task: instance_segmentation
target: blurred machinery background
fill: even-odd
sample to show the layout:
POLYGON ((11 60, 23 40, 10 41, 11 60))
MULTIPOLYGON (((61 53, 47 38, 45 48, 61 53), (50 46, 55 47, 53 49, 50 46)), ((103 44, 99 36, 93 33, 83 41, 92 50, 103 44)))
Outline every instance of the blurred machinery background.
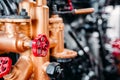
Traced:
POLYGON ((0 80, 120 80, 120 0, 0 0, 0 80))

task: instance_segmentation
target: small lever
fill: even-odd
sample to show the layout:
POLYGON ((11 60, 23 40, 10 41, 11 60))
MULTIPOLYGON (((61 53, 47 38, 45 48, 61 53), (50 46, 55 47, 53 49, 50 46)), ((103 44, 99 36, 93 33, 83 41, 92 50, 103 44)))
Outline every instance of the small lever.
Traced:
POLYGON ((70 11, 54 11, 55 14, 89 14, 93 12, 94 12, 94 8, 86 8, 84 9, 74 9, 70 11))
POLYGON ((94 12, 94 8, 86 8, 84 9, 74 9, 74 14, 89 14, 93 12, 94 12))

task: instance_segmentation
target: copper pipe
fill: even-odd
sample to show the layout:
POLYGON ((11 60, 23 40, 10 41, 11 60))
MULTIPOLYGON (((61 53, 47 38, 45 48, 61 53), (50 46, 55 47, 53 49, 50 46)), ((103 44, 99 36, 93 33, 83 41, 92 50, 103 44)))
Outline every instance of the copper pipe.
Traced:
MULTIPOLYGON (((49 39, 49 31, 48 27, 49 19, 49 11, 48 7, 47 7, 45 2, 47 1, 45 0, 38 0, 35 2, 37 2, 35 7, 33 8, 35 9, 34 14, 34 19, 32 21, 32 30, 33 40, 35 38, 40 34, 45 34, 49 39)), ((50 79, 47 74, 43 67, 42 66, 47 63, 49 62, 49 55, 50 57, 49 53, 49 51, 46 57, 35 57, 32 53, 31 57, 32 55, 32 59, 34 63, 33 62, 34 68, 33 72, 34 76, 33 79, 36 80, 50 80, 50 79)))

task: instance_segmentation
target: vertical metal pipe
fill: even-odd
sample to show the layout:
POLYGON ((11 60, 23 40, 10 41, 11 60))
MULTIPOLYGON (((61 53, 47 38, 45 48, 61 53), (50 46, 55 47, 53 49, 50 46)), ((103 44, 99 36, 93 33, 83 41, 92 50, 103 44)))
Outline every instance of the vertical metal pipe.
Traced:
POLYGON ((48 38, 49 36, 49 31, 48 27, 49 21, 49 8, 47 7, 45 2, 47 1, 45 0, 37 0, 36 6, 38 7, 35 7, 35 14, 34 12, 35 20, 34 18, 32 24, 33 22, 32 26, 33 25, 32 31, 33 35, 33 38, 37 37, 39 34, 45 34, 48 38), (42 6, 38 6, 38 2, 39 4, 42 6))
POLYGON ((36 0, 36 4, 37 6, 46 5, 47 3, 47 1, 45 0, 36 0))
MULTIPOLYGON (((35 19, 32 20, 32 28, 33 40, 35 38, 40 34, 45 34, 49 39, 49 31, 48 27, 49 21, 49 10, 46 4, 46 0, 37 0, 36 2, 36 6, 34 7, 35 9, 35 13, 34 11, 35 15, 34 13, 35 19)), ((47 55, 48 56, 42 57, 35 57, 33 54, 32 57, 33 60, 34 64, 33 62, 34 68, 34 80, 50 80, 46 72, 43 68, 44 68, 43 65, 48 62, 49 62, 49 55, 50 57, 49 53, 49 51, 47 55)))

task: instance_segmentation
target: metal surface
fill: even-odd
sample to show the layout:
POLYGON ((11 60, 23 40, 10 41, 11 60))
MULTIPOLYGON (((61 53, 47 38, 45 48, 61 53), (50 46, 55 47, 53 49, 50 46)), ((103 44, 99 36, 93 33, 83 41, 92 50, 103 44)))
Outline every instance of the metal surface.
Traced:
MULTIPOLYGON (((16 11, 19 11, 17 15, 20 13, 20 16, 29 16, 29 19, 24 17, 21 18, 23 19, 19 19, 17 16, 17 19, 13 18, 7 17, 9 18, 1 18, 0 21, 0 51, 3 52, 16 52, 21 55, 20 56, 16 63, 11 70, 11 72, 5 76, 4 77, 5 80, 50 80, 47 73, 46 72, 46 68, 47 70, 49 63, 50 65, 50 56, 51 56, 57 59, 69 59, 73 58, 77 56, 77 53, 74 51, 68 49, 64 49, 64 33, 63 35, 64 28, 64 24, 62 18, 61 18, 57 15, 52 15, 50 19, 49 16, 49 9, 46 3, 46 0, 36 0, 36 3, 35 1, 27 0, 22 0, 19 4, 19 9, 16 11), (32 39, 34 43, 35 41, 35 47, 36 47, 36 42, 39 40, 38 37, 41 34, 46 36, 45 42, 44 40, 43 43, 42 47, 43 47, 48 43, 50 42, 50 48, 48 51, 48 46, 44 48, 46 48, 45 53, 45 55, 43 55, 44 53, 42 52, 39 54, 43 54, 41 55, 38 54, 40 53, 34 53, 38 55, 36 56, 34 56, 31 45, 32 39)), ((77 14, 88 12, 86 13, 94 11, 92 10, 85 11, 83 9, 81 13, 80 10, 74 12, 77 14)), ((11 15, 8 10, 7 16, 11 16, 11 15)), ((40 39, 44 37, 39 37, 40 39)), ((37 48, 34 49, 38 50, 38 48, 37 48)), ((13 14, 16 15, 16 14, 17 13, 13 14)))

